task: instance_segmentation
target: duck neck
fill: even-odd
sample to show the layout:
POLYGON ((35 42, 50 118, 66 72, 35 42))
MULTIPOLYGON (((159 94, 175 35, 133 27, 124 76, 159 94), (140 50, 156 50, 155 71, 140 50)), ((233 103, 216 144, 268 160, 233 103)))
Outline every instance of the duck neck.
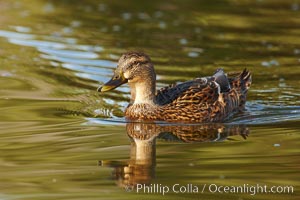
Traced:
POLYGON ((155 103, 155 90, 156 88, 155 81, 147 82, 148 81, 144 81, 142 82, 137 83, 133 84, 130 84, 131 90, 131 103, 136 104, 147 104, 154 105, 155 103))

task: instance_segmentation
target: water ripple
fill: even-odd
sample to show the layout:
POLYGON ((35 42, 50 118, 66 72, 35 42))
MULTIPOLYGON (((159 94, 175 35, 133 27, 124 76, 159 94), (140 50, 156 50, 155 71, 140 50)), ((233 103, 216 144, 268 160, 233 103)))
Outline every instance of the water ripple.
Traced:
POLYGON ((98 58, 98 54, 97 54, 93 52, 80 51, 66 50, 58 49, 42 48, 38 48, 39 51, 45 53, 52 55, 64 57, 70 58, 83 59, 93 59, 98 58))
POLYGON ((9 38, 9 42, 15 44, 25 46, 35 47, 38 48, 42 47, 47 48, 55 48, 60 49, 67 48, 67 45, 62 43, 57 42, 53 42, 40 40, 26 40, 13 38, 9 38))
POLYGON ((69 63, 81 65, 86 65, 104 67, 108 67, 112 68, 116 67, 117 63, 111 61, 98 59, 96 60, 83 59, 77 58, 76 59, 69 57, 64 57, 53 55, 49 55, 51 56, 43 57, 45 58, 58 61, 64 63, 69 63))
POLYGON ((19 39, 33 39, 35 36, 31 34, 23 33, 19 33, 10 31, 0 30, 0 37, 12 38, 19 39))
POLYGON ((280 123, 288 121, 293 121, 300 120, 300 106, 284 106, 266 105, 254 102, 249 102, 247 105, 247 111, 234 118, 234 119, 230 121, 231 123, 246 124, 252 125, 271 124, 280 123))

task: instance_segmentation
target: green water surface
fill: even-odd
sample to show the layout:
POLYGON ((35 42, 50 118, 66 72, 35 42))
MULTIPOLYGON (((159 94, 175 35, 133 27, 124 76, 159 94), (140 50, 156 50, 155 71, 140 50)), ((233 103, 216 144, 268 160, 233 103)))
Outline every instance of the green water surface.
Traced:
POLYGON ((300 2, 295 0, 245 0, 201 1, 195 0, 179 1, 95 0, 77 1, 33 0, 29 1, 13 0, 0 0, 0 200, 84 199, 237 199, 299 199, 300 179, 300 66, 300 2), (253 83, 248 95, 247 110, 224 124, 202 125, 125 123, 123 112, 129 101, 129 87, 125 85, 111 92, 99 95, 95 89, 110 78, 120 55, 129 50, 143 51, 150 55, 155 65, 158 88, 198 77, 211 75, 220 66, 226 71, 239 71, 247 67, 253 74, 253 83), (242 186, 249 189, 243 192, 213 192, 215 186, 242 186), (177 193, 173 191, 166 192, 154 191, 154 187, 171 189, 176 184, 183 189, 177 193), (255 192, 252 188, 266 185, 268 192, 255 192), (137 190, 137 184, 145 184, 148 188, 137 190), (280 190, 274 193, 269 190, 273 185, 280 190), (282 190, 286 186, 294 189, 289 191, 282 190))

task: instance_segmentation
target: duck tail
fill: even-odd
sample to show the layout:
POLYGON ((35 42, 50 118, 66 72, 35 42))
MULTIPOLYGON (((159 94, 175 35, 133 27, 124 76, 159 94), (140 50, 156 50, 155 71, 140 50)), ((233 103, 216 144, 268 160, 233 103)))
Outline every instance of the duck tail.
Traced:
MULTIPOLYGON (((230 77, 229 80, 231 88, 235 88, 239 95, 240 101, 239 107, 242 109, 244 109, 247 95, 247 93, 251 85, 252 81, 252 76, 250 71, 249 71, 245 68, 240 74, 234 73, 235 76, 234 77, 230 77)), ((230 73, 229 76, 231 75, 230 73)))

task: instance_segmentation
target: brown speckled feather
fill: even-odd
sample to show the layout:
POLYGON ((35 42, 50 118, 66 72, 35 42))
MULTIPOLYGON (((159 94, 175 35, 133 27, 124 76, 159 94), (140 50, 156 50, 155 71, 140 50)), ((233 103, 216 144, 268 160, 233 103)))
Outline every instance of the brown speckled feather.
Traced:
POLYGON ((160 120, 167 121, 172 121, 207 122, 224 121, 233 114, 243 109, 246 99, 247 91, 251 84, 251 73, 245 69, 243 72, 236 76, 228 79, 221 68, 211 77, 198 78, 192 81, 185 82, 180 84, 166 87, 158 91, 156 97, 156 101, 159 106, 155 106, 143 104, 134 105, 134 106, 126 110, 126 116, 132 119, 160 120), (130 112, 133 108, 135 112, 130 112))

